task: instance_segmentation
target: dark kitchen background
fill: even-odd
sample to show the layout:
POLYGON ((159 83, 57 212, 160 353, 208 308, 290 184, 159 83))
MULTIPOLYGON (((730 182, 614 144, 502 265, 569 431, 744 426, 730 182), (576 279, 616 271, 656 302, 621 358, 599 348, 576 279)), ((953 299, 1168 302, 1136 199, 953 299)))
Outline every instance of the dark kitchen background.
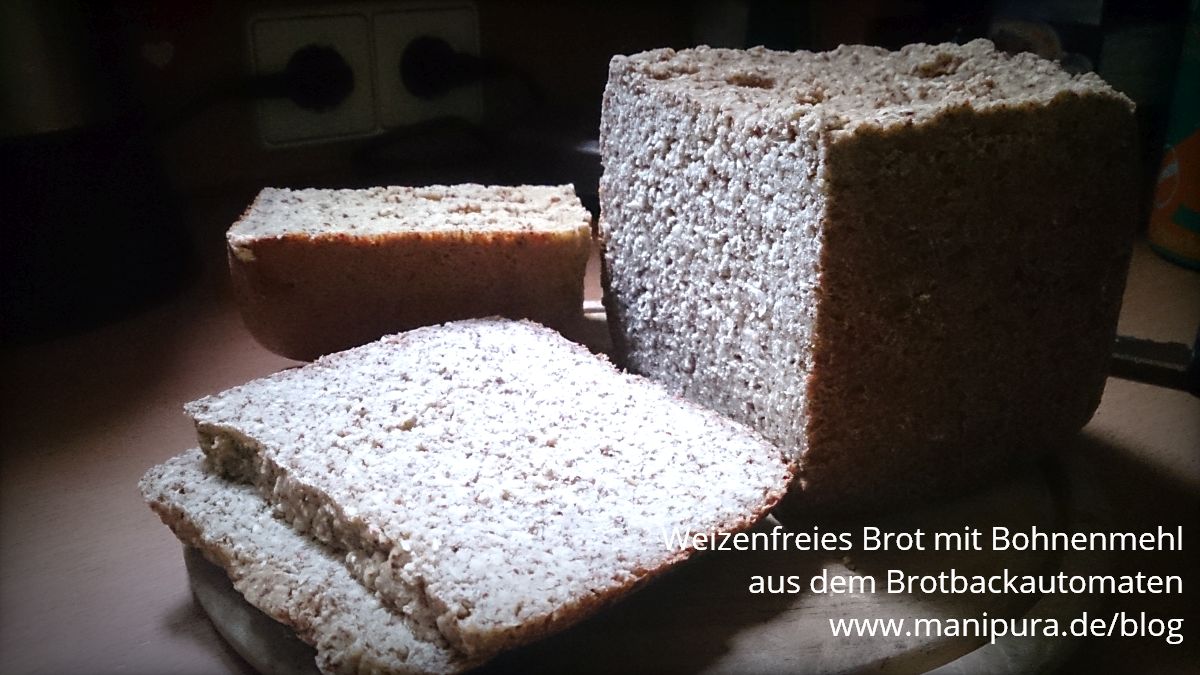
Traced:
POLYGON ((700 44, 822 50, 847 42, 887 46, 990 37, 1005 49, 1036 51, 1075 71, 1094 70, 1137 102, 1142 132, 1147 196, 1156 174, 1188 10, 1186 1, 1147 3, 1126 0, 1002 1, 991 3, 885 0, 852 3, 733 0, 696 2, 502 1, 405 3, 401 2, 41 2, 18 0, 3 4, 0 74, 4 103, 0 126, 5 208, 2 215, 3 340, 25 342, 79 330, 120 316, 172 293, 221 255, 222 233, 262 186, 339 186, 471 182, 512 184, 572 182, 593 212, 600 165, 595 143, 601 99, 611 54, 700 44))

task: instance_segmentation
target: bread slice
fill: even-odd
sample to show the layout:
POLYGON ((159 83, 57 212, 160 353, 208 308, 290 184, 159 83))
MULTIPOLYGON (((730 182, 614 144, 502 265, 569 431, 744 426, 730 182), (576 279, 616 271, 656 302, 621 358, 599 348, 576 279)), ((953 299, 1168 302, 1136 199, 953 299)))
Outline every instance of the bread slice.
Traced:
POLYGON ((1018 458, 1059 445, 1089 420, 1101 396, 1136 221, 1138 184, 1132 103, 1092 74, 1072 75, 1030 54, 1004 55, 982 40, 963 45, 912 45, 895 52, 859 45, 822 53, 710 49, 660 50, 612 59, 602 113, 601 233, 606 304, 619 362, 758 430, 800 462, 796 495, 812 506, 858 510, 966 488, 1018 458))
POLYGON ((690 548, 673 545, 670 535, 736 530, 751 526, 779 500, 792 474, 784 454, 738 423, 672 396, 650 381, 617 371, 606 360, 534 323, 482 318, 399 334, 187 404, 206 454, 221 474, 253 482, 293 527, 345 552, 354 575, 417 625, 440 632, 454 648, 469 656, 490 654, 565 627, 690 555, 690 548))
POLYGON ((153 509, 185 544, 199 549, 205 557, 225 570, 237 590, 254 606, 293 629, 300 638, 315 647, 317 667, 324 673, 455 673, 479 664, 455 652, 438 635, 420 634, 406 618, 386 608, 375 596, 352 577, 339 556, 274 518, 268 505, 251 486, 232 483, 204 470, 202 452, 194 449, 149 470, 140 483, 142 494, 153 509))
POLYGON ((247 327, 263 345, 281 355, 303 360, 369 342, 385 334, 457 319, 497 315, 532 319, 557 328, 572 326, 581 316, 583 278, 591 242, 591 217, 569 185, 505 187, 461 186, 382 187, 359 190, 302 189, 265 189, 226 235, 233 289, 247 327))

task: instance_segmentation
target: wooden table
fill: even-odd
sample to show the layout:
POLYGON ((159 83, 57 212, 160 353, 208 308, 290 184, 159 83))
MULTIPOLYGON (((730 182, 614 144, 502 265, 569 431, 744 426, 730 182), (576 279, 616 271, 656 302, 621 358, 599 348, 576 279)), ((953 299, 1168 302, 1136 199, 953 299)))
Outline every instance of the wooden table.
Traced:
MULTIPOLYGON (((193 428, 181 412, 181 403, 292 365, 258 346, 244 330, 226 291, 219 233, 237 207, 204 208, 198 235, 206 272, 174 299, 127 319, 79 335, 3 351, 2 458, 0 465, 0 673, 249 672, 248 666, 227 646, 191 597, 179 544, 142 503, 135 484, 146 468, 195 444, 193 428)), ((1181 521, 1194 538, 1200 504, 1200 398, 1111 378, 1099 411, 1075 446, 1063 449, 1060 459, 1069 472, 1085 472, 1114 521, 1136 530, 1181 521)), ((701 562, 631 603, 625 614, 610 615, 554 648, 569 653, 579 643, 592 664, 636 667, 619 659, 642 650, 673 650, 681 670, 806 670, 816 657, 793 654, 787 632, 755 637, 762 629, 722 610, 689 581, 697 575, 721 574, 719 564, 701 562), (644 627, 637 645, 606 643, 602 627, 623 617, 637 617, 644 627), (682 629, 681 612, 709 622, 693 630, 682 629), (670 607, 671 595, 690 591, 693 595, 670 607)), ((1115 556, 1116 569, 1184 574, 1188 595, 1111 598, 1113 607, 1186 617, 1184 646, 1170 647, 1155 639, 1089 640, 1067 656, 1071 666, 1117 672, 1193 667, 1200 662, 1196 585, 1200 580, 1196 542, 1192 538, 1183 554, 1115 556)), ((1189 342, 1200 319, 1200 281, 1196 274, 1171 267, 1139 247, 1120 329, 1148 337, 1189 342)), ((900 665, 874 664, 879 671, 917 669, 915 660, 900 665)), ((587 294, 594 299, 599 293, 593 266, 587 294)))

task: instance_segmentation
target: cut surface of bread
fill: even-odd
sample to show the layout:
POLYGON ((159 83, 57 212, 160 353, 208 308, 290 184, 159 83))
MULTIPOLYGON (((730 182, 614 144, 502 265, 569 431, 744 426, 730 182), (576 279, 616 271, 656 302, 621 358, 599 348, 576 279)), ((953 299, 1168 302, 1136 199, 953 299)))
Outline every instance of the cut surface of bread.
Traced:
POLYGON ((196 448, 149 470, 140 483, 142 494, 152 508, 185 544, 196 548, 226 572, 236 589, 255 607, 294 630, 299 637, 316 648, 316 666, 324 673, 455 673, 477 664, 451 649, 441 637, 415 634, 410 621, 385 607, 380 600, 353 578, 338 555, 273 517, 270 507, 251 486, 232 483, 205 470, 203 453, 196 448))
POLYGON ((606 304, 618 362, 756 429, 799 461, 797 499, 834 508, 869 508, 966 488, 1013 461, 1065 441, 1091 418, 1103 387, 1136 219, 1137 164, 1132 104, 1093 74, 1073 76, 1030 54, 1008 56, 979 40, 965 45, 912 45, 895 52, 860 45, 822 53, 711 49, 659 50, 612 59, 602 115, 601 237, 606 304))
POLYGON ((645 379, 627 374, 549 329, 527 322, 483 318, 418 329, 324 358, 189 404, 206 455, 221 474, 253 483, 293 527, 345 552, 354 575, 424 630, 436 631, 467 655, 489 654, 561 629, 688 556, 691 548, 671 544, 671 534, 731 531, 751 526, 779 500, 792 474, 783 453, 740 424, 674 396, 645 379))
POLYGON ((569 185, 501 187, 466 184, 453 186, 381 187, 357 190, 265 188, 226 236, 233 289, 248 328, 264 346, 286 357, 304 360, 365 343, 389 333, 457 319, 495 315, 532 319, 558 328, 580 319, 584 272, 590 249, 592 219, 569 185))

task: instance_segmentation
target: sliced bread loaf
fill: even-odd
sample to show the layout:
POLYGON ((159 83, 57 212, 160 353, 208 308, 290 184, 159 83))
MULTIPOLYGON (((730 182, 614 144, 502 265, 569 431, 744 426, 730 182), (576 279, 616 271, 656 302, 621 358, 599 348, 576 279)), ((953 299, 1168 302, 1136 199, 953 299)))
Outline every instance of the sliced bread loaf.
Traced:
POLYGON ((478 663, 457 654, 441 637, 416 630, 408 619, 386 608, 381 601, 352 577, 339 556, 274 518, 269 507, 253 487, 232 483, 204 470, 202 452, 192 450, 149 470, 140 483, 141 493, 154 510, 185 544, 195 547, 227 573, 236 589, 254 606, 293 629, 300 638, 316 648, 316 664, 323 673, 450 673, 462 671, 478 663))
POLYGON ((792 473, 783 453, 743 426, 671 395, 650 381, 624 373, 549 329, 527 322, 484 318, 419 329, 324 358, 186 405, 212 464, 225 475, 253 482, 293 527, 345 552, 353 574, 416 624, 441 633, 454 648, 470 656, 489 654, 564 627, 691 554, 669 542, 670 534, 737 530, 750 526, 779 500, 792 473))
POLYGON ((457 319, 496 315, 532 319, 559 328, 571 326, 581 315, 584 272, 591 242, 590 215, 569 186, 488 187, 477 185, 420 187, 381 187, 362 190, 265 189, 226 235, 233 289, 247 327, 264 346, 282 355, 303 360, 369 342, 385 334, 457 319))
POLYGON ((1013 459, 1061 443, 1088 421, 1102 393, 1137 213, 1137 170, 1132 103, 1092 74, 1072 75, 1030 54, 1004 55, 982 40, 963 45, 911 45, 897 52, 859 45, 822 53, 711 49, 661 50, 612 59, 602 113, 601 231, 607 308, 619 362, 752 427, 800 460, 798 497, 814 504, 859 509, 967 487, 1013 459))

